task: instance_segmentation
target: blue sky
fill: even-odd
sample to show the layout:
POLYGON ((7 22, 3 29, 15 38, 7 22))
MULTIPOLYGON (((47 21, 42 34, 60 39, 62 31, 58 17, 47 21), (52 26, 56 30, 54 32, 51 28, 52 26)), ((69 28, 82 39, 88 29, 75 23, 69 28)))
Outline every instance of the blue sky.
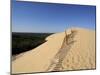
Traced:
POLYGON ((54 4, 46 3, 30 2, 21 2, 13 0, 12 5, 12 31, 15 32, 61 32, 68 28, 73 27, 78 27, 92 29, 94 30, 95 28, 95 13, 96 13, 95 11, 96 7, 94 6, 88 6, 78 5, 62 4, 54 4))

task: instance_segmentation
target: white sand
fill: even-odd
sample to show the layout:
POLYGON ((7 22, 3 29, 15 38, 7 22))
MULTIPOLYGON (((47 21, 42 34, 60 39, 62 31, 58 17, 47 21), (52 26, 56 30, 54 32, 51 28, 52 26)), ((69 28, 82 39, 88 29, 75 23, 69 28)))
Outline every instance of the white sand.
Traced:
MULTIPOLYGON (((47 42, 30 51, 27 52, 23 55, 15 60, 15 61, 12 62, 12 73, 22 73, 39 72, 46 72, 52 61, 57 53, 61 47, 64 39, 65 37, 65 32, 61 32, 63 33, 57 33, 50 36, 46 38, 47 42)), ((71 45, 71 47, 66 54, 66 56, 63 61, 62 63, 63 69, 61 70, 68 70, 85 69, 91 69, 95 68, 95 31, 91 30, 89 30, 78 28, 74 28, 75 31, 77 31, 74 38, 75 42, 71 45)), ((68 30, 67 33, 70 34, 71 34, 70 30, 68 30)), ((50 71, 53 71, 53 69, 52 67, 50 71)))

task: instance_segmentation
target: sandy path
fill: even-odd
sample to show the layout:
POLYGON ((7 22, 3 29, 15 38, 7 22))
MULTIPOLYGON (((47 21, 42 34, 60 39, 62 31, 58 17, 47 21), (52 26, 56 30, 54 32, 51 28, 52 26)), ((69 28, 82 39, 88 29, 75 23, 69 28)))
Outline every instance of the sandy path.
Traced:
POLYGON ((71 47, 75 41, 73 39, 76 33, 77 32, 72 30, 71 29, 70 34, 67 34, 66 30, 65 32, 65 36, 61 47, 57 53, 52 60, 50 65, 46 71, 59 71, 63 70, 62 62, 67 54, 71 47))

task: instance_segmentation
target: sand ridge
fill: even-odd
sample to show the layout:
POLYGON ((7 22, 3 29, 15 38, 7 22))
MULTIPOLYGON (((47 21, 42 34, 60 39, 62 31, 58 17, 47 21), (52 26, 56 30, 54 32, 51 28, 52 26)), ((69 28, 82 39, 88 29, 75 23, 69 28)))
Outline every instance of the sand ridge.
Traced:
POLYGON ((28 52, 27 52, 21 57, 12 62, 12 73, 22 73, 39 72, 56 71, 69 70, 86 69, 95 69, 95 32, 94 30, 90 30, 81 28, 72 28, 74 29, 70 29, 66 31, 66 35, 65 32, 58 33, 51 35, 50 36, 46 38, 47 42, 32 50, 28 52), (75 36, 72 36, 72 30, 76 31, 76 32, 75 36), (53 61, 54 65, 55 66, 50 67, 53 61))
POLYGON ((74 44, 73 45, 69 52, 63 61, 63 64, 62 65, 64 66, 64 70, 72 70, 87 69, 95 69, 96 66, 94 65, 96 64, 95 61, 96 61, 95 56, 95 31, 91 30, 78 29, 77 34, 74 38, 75 41, 76 39, 76 43, 74 44))
POLYGON ((61 47, 57 53, 54 57, 53 60, 52 60, 50 65, 46 71, 58 71, 63 70, 64 67, 62 66, 62 62, 67 54, 67 53, 70 49, 72 45, 75 41, 73 39, 75 35, 76 31, 72 30, 69 30, 67 33, 65 30, 65 38, 64 39, 61 47))

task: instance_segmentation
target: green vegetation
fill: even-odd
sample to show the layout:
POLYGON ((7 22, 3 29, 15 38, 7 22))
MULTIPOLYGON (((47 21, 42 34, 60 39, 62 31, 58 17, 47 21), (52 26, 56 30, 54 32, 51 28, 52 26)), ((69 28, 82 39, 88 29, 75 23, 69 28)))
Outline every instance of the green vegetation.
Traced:
POLYGON ((23 52, 28 51, 34 48, 35 48, 45 42, 46 42, 45 38, 50 35, 54 33, 19 33, 13 32, 12 35, 12 55, 15 55, 23 52))

